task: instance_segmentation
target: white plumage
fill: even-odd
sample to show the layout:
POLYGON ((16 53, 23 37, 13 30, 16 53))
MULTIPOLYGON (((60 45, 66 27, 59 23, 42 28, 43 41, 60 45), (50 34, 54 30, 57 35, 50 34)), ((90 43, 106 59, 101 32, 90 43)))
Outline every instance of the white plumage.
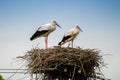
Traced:
POLYGON ((58 45, 60 45, 60 46, 70 41, 72 41, 72 48, 73 46, 73 42, 76 37, 79 33, 80 31, 83 32, 81 28, 77 25, 74 29, 69 30, 63 37, 63 40, 62 38, 61 43, 60 41, 58 45))
POLYGON ((30 39, 31 41, 37 38, 41 37, 45 37, 45 47, 48 48, 48 35, 56 29, 56 25, 57 26, 61 28, 59 24, 58 26, 58 23, 56 21, 52 21, 52 22, 44 25, 38 28, 36 32, 34 33, 30 39))

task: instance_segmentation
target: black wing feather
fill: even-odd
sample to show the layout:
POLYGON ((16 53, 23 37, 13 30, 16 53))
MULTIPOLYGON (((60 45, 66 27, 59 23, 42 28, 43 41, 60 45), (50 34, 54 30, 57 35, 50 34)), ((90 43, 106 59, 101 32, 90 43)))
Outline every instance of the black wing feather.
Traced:
POLYGON ((40 31, 37 30, 30 39, 31 41, 40 36, 48 32, 48 30, 44 30, 40 31))
POLYGON ((61 42, 63 42, 68 39, 71 38, 71 35, 67 35, 69 36, 64 36, 61 42))
POLYGON ((58 45, 62 45, 60 44, 73 36, 69 35, 68 36, 64 36, 61 42, 58 43, 58 45))

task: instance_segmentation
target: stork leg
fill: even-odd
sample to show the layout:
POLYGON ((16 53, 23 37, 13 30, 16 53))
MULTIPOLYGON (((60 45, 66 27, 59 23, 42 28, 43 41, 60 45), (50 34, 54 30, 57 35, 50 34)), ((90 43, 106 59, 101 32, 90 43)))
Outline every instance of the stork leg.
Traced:
POLYGON ((73 39, 72 41, 72 44, 71 45, 73 49, 73 39))
POLYGON ((72 44, 70 42, 69 41, 67 48, 68 47, 72 44))
POLYGON ((45 37, 45 47, 47 50, 48 46, 48 37, 49 36, 45 37))

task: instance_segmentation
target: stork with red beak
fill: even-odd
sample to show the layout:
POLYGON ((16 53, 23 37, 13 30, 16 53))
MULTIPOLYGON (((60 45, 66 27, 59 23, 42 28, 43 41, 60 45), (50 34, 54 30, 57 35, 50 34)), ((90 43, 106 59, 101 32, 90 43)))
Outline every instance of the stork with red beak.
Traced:
POLYGON ((66 33, 61 41, 61 42, 58 43, 58 45, 62 46, 64 44, 71 41, 72 43, 72 48, 73 46, 73 42, 76 37, 80 32, 80 31, 83 32, 81 28, 77 25, 75 28, 70 30, 66 33))
POLYGON ((41 37, 45 37, 45 48, 48 48, 48 36, 51 32, 55 31, 57 25, 60 29, 61 27, 56 21, 52 21, 52 22, 44 25, 38 28, 36 32, 34 33, 30 39, 31 41, 37 38, 41 37))

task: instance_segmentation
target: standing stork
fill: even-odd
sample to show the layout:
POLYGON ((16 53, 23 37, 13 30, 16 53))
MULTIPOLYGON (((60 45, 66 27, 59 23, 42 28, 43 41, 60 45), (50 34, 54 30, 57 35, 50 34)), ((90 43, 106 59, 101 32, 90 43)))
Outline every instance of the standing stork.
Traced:
POLYGON ((56 27, 57 25, 60 29, 61 27, 56 21, 52 21, 52 22, 44 25, 38 28, 36 32, 34 33, 30 39, 31 41, 37 38, 41 37, 45 37, 45 48, 48 48, 48 35, 56 29, 56 27))
POLYGON ((80 31, 83 32, 81 28, 77 25, 75 28, 70 30, 66 33, 61 41, 61 42, 58 43, 58 45, 62 46, 64 44, 70 41, 72 41, 72 48, 73 46, 73 42, 77 35, 78 35, 80 31))

